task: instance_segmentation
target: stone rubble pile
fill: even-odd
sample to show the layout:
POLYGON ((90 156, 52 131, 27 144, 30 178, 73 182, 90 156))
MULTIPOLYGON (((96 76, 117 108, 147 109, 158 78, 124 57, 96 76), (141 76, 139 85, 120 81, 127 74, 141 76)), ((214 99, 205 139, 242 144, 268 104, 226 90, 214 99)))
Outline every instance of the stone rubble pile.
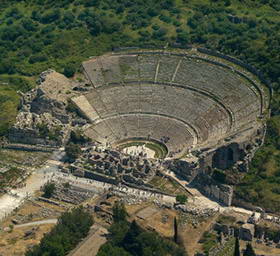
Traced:
POLYGON ((20 110, 18 114, 14 125, 9 132, 9 141, 13 143, 18 143, 36 145, 57 146, 61 146, 67 140, 70 128, 71 120, 71 116, 66 112, 67 102, 64 97, 58 97, 59 93, 56 89, 57 84, 54 82, 56 79, 64 81, 71 90, 71 85, 66 83, 68 79, 52 70, 48 70, 41 74, 38 80, 38 86, 32 90, 22 95, 20 106, 20 110))
POLYGON ((71 185, 67 186, 62 184, 56 184, 56 188, 53 196, 52 197, 57 200, 77 205, 96 195, 94 192, 80 188, 76 186, 71 185))

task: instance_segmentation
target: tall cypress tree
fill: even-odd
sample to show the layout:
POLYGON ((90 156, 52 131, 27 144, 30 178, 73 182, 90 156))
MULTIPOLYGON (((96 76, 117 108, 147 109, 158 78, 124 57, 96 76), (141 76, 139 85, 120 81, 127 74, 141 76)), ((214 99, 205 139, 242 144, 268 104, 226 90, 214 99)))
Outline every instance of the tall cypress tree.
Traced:
POLYGON ((236 237, 235 241, 234 256, 240 256, 240 252, 239 239, 240 238, 236 237))
POLYGON ((256 255, 252 247, 251 243, 247 243, 246 248, 244 252, 243 256, 256 256, 256 255))
POLYGON ((178 228, 177 219, 175 216, 174 221, 174 242, 177 243, 178 243, 178 228))

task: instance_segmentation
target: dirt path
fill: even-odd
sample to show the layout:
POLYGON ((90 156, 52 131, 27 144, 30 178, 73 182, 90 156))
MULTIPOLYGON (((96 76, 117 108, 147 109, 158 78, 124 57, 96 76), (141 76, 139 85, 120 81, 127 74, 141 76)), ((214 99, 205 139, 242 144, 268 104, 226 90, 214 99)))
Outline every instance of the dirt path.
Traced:
POLYGON ((36 221, 22 224, 16 225, 15 224, 14 228, 20 228, 24 227, 37 225, 50 224, 55 224, 57 223, 57 219, 45 219, 47 220, 36 221))
POLYGON ((101 226, 97 224, 94 224, 91 229, 90 233, 89 234, 76 248, 76 249, 68 254, 68 256, 95 256, 97 253, 100 247, 107 241, 106 236, 107 232, 108 233, 107 229, 106 229, 101 226))

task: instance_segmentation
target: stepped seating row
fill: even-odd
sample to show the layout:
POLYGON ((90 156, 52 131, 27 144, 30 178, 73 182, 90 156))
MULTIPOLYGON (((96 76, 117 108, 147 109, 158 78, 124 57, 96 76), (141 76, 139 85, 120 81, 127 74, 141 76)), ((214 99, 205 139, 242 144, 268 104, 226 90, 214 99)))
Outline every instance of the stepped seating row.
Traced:
POLYGON ((184 59, 181 63, 177 73, 175 77, 174 82, 182 85, 186 85, 206 91, 218 96, 219 98, 223 100, 230 106, 234 107, 236 104, 236 100, 240 103, 247 99, 253 99, 257 101, 257 97, 248 84, 238 75, 232 71, 204 62, 184 59), (239 96, 239 100, 237 99, 237 95, 239 96))
POLYGON ((238 92, 246 97, 252 96, 252 92, 249 88, 250 84, 234 72, 230 70, 214 64, 192 58, 180 57, 172 55, 164 55, 156 54, 150 55, 132 55, 110 56, 100 57, 83 63, 84 69, 95 86, 100 86, 112 83, 119 83, 131 81, 154 81, 156 76, 158 82, 170 83, 173 77, 175 78, 174 82, 183 85, 185 84, 194 86, 215 93, 225 93, 220 97, 224 97, 231 93, 238 92))
POLYGON ((156 73, 158 62, 158 56, 144 55, 138 57, 139 67, 140 80, 143 81, 154 81, 156 73))
POLYGON ((163 86, 152 84, 141 84, 141 86, 136 86, 134 85, 122 87, 109 87, 91 93, 85 96, 89 102, 102 119, 103 118, 124 113, 153 113, 161 115, 173 117, 194 125, 198 130, 199 134, 201 134, 201 140, 207 139, 212 133, 216 138, 218 131, 220 136, 230 129, 230 124, 229 117, 223 108, 210 98, 182 88, 163 86))
POLYGON ((159 64, 158 72, 157 77, 157 82, 160 82, 167 83, 172 81, 173 77, 176 73, 177 68, 179 65, 181 61, 181 58, 175 56, 170 58, 169 56, 161 56, 159 64))
POLYGON ((139 70, 138 55, 126 55, 119 57, 119 62, 121 73, 122 78, 124 82, 134 81, 138 81, 140 79, 139 76, 139 70))
MULTIPOLYGON (((209 92, 215 95, 228 107, 234 112, 238 112, 244 110, 247 105, 248 101, 252 102, 251 108, 255 109, 260 112, 260 104, 255 104, 259 101, 258 97, 250 87, 246 81, 234 72, 216 65, 205 62, 200 60, 190 59, 182 57, 161 55, 126 55, 122 56, 109 56, 90 61, 94 67, 96 74, 93 79, 95 80, 103 74, 104 82, 102 83, 107 84, 112 82, 117 83, 122 87, 122 81, 132 81, 145 80, 161 82, 171 82, 173 76, 174 82, 183 86, 188 86, 209 92), (129 80, 122 78, 128 74, 129 80), (164 75, 168 79, 162 79, 164 75)), ((240 112, 240 119, 249 115, 241 112, 240 112)), ((85 66, 90 65, 86 61, 85 66)), ((237 115, 236 121, 240 121, 237 115)), ((142 102, 142 98, 138 100, 142 102)), ((126 93, 131 95, 131 92, 126 93)), ((95 81, 94 84, 98 83, 95 81)))
POLYGON ((136 115, 119 116, 107 119, 93 125, 89 128, 85 132, 87 136, 94 137, 98 141, 105 144, 106 142, 110 143, 114 143, 128 138, 151 138, 165 144, 171 152, 180 152, 184 149, 191 146, 195 140, 184 124, 170 119, 165 117, 157 116, 158 117, 143 115, 136 115), (126 130, 122 129, 123 126, 125 126, 126 130), (109 127, 113 128, 111 131, 109 127))
POLYGON ((103 74, 102 69, 102 65, 100 65, 100 59, 98 58, 84 62, 83 64, 83 68, 87 77, 91 81, 93 85, 97 87, 100 86, 105 85, 104 75, 103 74))
POLYGON ((254 122, 261 111, 260 97, 250 83, 232 70, 201 60, 180 56, 156 54, 134 54, 129 55, 118 55, 98 57, 83 64, 85 72, 90 80, 96 88, 89 93, 84 95, 88 103, 84 108, 93 112, 92 117, 93 125, 87 132, 92 137, 103 143, 107 142, 114 143, 119 140, 135 137, 152 138, 165 143, 171 152, 175 153, 191 146, 194 142, 194 138, 199 143, 218 140, 226 137, 229 132, 234 132, 245 126, 254 122), (93 117, 99 117, 96 121, 93 117))

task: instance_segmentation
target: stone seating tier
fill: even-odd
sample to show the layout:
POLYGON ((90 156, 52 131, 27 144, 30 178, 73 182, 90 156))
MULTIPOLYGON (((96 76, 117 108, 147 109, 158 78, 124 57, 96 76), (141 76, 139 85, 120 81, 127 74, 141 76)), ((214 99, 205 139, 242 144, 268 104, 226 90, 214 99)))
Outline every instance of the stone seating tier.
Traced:
POLYGON ((117 143, 117 141, 135 137, 152 138, 159 141, 164 141, 170 152, 181 152, 197 143, 204 144, 208 141, 221 140, 230 134, 254 123, 262 111, 260 91, 255 88, 249 81, 232 69, 201 59, 184 55, 180 55, 156 53, 129 53, 131 54, 109 55, 95 58, 82 64, 86 75, 96 88, 85 95, 83 99, 74 103, 85 112, 89 111, 88 116, 92 123, 92 127, 87 130, 88 135, 101 142, 117 143), (79 103, 83 100, 83 106, 79 103))

